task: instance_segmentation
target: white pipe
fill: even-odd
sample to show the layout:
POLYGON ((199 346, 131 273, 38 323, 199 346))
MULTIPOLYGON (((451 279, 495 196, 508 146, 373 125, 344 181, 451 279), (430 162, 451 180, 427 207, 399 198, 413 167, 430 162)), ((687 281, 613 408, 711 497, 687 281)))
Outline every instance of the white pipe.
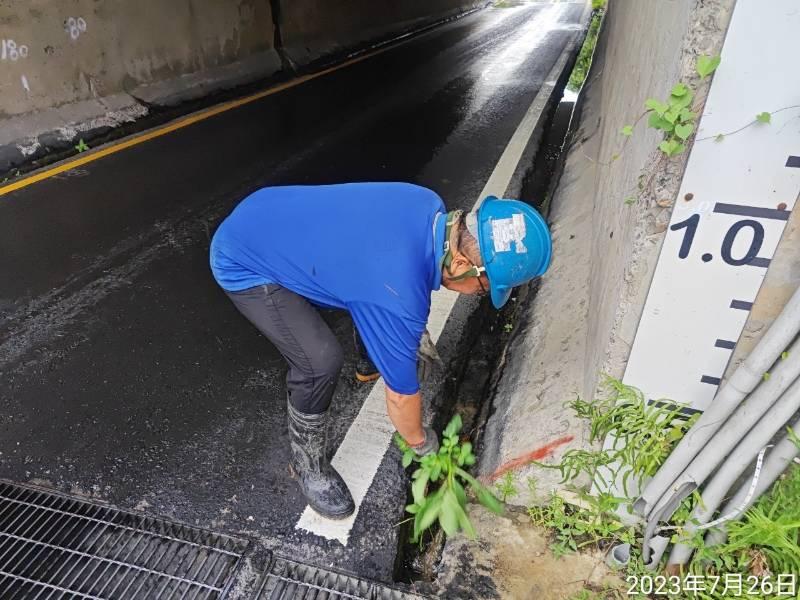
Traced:
MULTIPOLYGON (((800 375, 800 338, 790 347, 787 358, 779 362, 767 380, 762 382, 757 388, 723 425, 716 425, 712 443, 708 443, 694 458, 686 469, 676 478, 658 501, 646 520, 643 547, 643 554, 646 560, 649 556, 649 539, 655 534, 659 522, 668 520, 683 500, 702 484, 721 463, 728 460, 728 455, 757 421, 775 405, 776 401, 800 375)), ((702 418, 691 428, 690 432, 695 430, 701 422, 702 418)), ((787 421, 788 417, 777 426, 787 421)))
MULTIPOLYGON (((721 510, 721 514, 728 514, 741 507, 741 514, 747 511, 755 502, 780 476, 793 462, 800 453, 800 448, 786 433, 769 453, 762 467, 761 474, 754 493, 748 502, 746 501, 750 482, 745 481, 721 510)), ((705 546, 711 546, 723 543, 727 538, 726 527, 720 526, 709 531, 705 538, 705 546)), ((800 431, 800 417, 789 426, 795 431, 800 431)))
POLYGON ((611 569, 618 570, 628 565, 630 560, 630 555, 631 545, 628 543, 614 545, 606 556, 606 563, 611 569))
POLYGON ((634 504, 634 511, 641 515, 647 517, 651 514, 661 498, 684 469, 703 448, 746 396, 758 385, 763 375, 774 363, 800 330, 800 287, 795 292, 780 314, 747 358, 721 388, 709 407, 687 433, 646 487, 640 497, 634 504))
MULTIPOLYGON (((684 535, 690 536, 710 520, 731 487, 751 463, 760 450, 766 446, 772 438, 795 414, 800 406, 800 379, 796 379, 768 413, 764 415, 741 441, 705 487, 702 494, 702 499, 695 508, 684 527, 684 535)), ((686 544, 675 544, 669 559, 669 564, 686 564, 694 549, 686 544)))
POLYGON ((657 535, 650 540, 651 554, 648 560, 645 564, 645 568, 649 571, 656 571, 661 561, 663 555, 670 542, 670 537, 657 535))

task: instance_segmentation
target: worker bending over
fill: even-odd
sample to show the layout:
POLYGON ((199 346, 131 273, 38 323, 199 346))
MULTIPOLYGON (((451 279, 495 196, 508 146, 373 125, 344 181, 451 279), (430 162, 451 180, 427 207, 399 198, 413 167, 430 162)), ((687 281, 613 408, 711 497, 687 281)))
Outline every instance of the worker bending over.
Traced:
POLYGON ((388 416, 400 434, 420 456, 438 449, 437 436, 422 423, 422 403, 417 376, 417 356, 430 311, 432 291, 444 288, 469 295, 490 294, 495 307, 500 308, 508 301, 512 288, 544 273, 550 262, 551 248, 549 230, 539 213, 523 202, 486 197, 476 212, 447 211, 439 195, 428 189, 407 183, 357 183, 340 185, 271 187, 260 189, 244 199, 220 225, 211 243, 210 260, 213 275, 240 312, 278 348, 290 367, 286 378, 292 471, 312 509, 329 519, 345 518, 354 512, 354 502, 346 484, 330 463, 326 447, 328 410, 343 362, 342 348, 314 306, 345 309, 352 315, 360 356, 356 376, 363 381, 384 377, 388 416))

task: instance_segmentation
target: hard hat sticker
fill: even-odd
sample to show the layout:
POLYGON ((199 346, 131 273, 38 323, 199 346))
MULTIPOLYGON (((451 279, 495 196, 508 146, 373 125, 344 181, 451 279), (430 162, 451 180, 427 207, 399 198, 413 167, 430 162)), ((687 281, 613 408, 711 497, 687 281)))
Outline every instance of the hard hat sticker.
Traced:
POLYGON ((511 243, 514 242, 514 248, 516 253, 526 253, 527 249, 523 243, 526 233, 526 224, 522 214, 516 213, 511 218, 495 219, 491 221, 492 229, 492 235, 495 252, 507 252, 511 250, 511 243))

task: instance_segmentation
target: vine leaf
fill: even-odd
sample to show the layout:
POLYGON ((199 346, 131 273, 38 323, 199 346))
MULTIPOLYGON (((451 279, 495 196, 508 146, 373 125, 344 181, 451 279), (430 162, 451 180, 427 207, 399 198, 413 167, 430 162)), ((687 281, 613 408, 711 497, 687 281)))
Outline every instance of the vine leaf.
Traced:
POLYGON ((683 140, 685 140, 691 135, 694 130, 694 124, 681 124, 676 126, 674 131, 676 136, 683 140))
POLYGON ((625 125, 621 130, 622 135, 628 136, 628 137, 632 135, 633 131, 633 127, 630 125, 625 125))
POLYGON ((721 58, 719 55, 715 56, 709 56, 701 55, 696 62, 696 70, 702 79, 714 72, 721 62, 721 58))
POLYGON ((718 134, 714 139, 716 140, 714 141, 720 142, 724 140, 725 136, 724 134, 718 134))
POLYGON ((674 86, 671 91, 671 95, 677 97, 681 97, 687 94, 689 90, 687 86, 680 82, 674 86))
POLYGON ((662 130, 669 133, 673 130, 674 125, 669 121, 655 112, 650 114, 648 121, 648 125, 653 128, 662 130))
POLYGON ((679 142, 673 139, 662 141, 659 145, 659 149, 665 154, 669 157, 671 157, 681 153, 685 150, 685 146, 679 142))
POLYGON ((771 114, 768 112, 764 111, 756 115, 756 120, 760 123, 769 124, 771 121, 771 114))
POLYGON ((654 98, 649 98, 645 101, 645 105, 648 109, 652 110, 660 116, 663 116, 665 112, 669 109, 668 105, 661 102, 654 98))

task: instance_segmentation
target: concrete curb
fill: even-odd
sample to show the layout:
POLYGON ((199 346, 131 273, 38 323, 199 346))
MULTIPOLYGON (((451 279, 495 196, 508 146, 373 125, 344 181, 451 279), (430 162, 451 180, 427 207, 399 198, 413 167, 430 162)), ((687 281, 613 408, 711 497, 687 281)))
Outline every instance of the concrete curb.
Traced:
POLYGON ((149 114, 149 109, 130 95, 122 93, 102 98, 78 102, 43 111, 30 113, 0 121, 0 180, 49 161, 48 157, 75 152, 73 147, 81 138, 85 141, 96 139, 123 125, 140 120, 149 114))
POLYGON ((177 109, 162 116, 169 118, 192 112, 203 99, 216 100, 216 95, 227 91, 236 90, 258 82, 265 82, 281 70, 281 60, 277 51, 271 49, 250 56, 243 60, 150 84, 138 86, 129 92, 65 105, 42 111, 28 113, 0 121, 0 181, 66 157, 74 153, 79 139, 90 145, 99 140, 103 142, 153 126, 161 109, 177 109))
POLYGON ((175 78, 136 87, 129 93, 132 97, 146 106, 163 107, 173 107, 189 101, 196 100, 222 90, 228 90, 266 79, 275 74, 281 69, 281 60, 277 50, 272 49, 249 56, 240 61, 198 72, 185 74, 175 78))

